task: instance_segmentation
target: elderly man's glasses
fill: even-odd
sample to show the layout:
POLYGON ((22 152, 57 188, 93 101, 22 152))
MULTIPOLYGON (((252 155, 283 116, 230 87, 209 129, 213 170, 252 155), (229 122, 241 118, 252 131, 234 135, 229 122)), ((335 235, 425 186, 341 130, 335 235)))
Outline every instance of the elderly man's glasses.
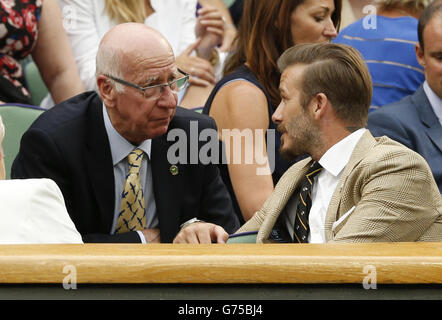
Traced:
POLYGON ((190 75, 179 69, 177 70, 184 76, 165 84, 160 84, 144 87, 139 86, 137 85, 118 78, 108 75, 104 75, 107 77, 119 83, 139 90, 143 92, 144 99, 153 100, 159 99, 164 92, 165 87, 169 87, 171 89, 172 93, 176 94, 187 86, 189 76, 190 75))

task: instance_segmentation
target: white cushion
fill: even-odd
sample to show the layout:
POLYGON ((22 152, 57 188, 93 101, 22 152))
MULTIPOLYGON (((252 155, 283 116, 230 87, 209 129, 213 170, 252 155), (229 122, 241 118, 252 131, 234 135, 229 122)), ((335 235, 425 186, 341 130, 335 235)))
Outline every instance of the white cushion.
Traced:
POLYGON ((80 233, 76 229, 67 211, 62 193, 56 183, 49 179, 14 179, 0 181, 0 243, 2 244, 73 243, 83 243, 80 233))

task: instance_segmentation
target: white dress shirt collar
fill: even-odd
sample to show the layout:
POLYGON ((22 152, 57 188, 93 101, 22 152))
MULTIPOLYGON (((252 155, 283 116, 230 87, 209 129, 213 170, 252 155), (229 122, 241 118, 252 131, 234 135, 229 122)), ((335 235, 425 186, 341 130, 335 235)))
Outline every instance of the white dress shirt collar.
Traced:
POLYGON ((340 174, 347 164, 356 145, 366 130, 365 128, 361 128, 354 132, 337 143, 330 148, 326 152, 319 161, 322 167, 326 170, 331 174, 336 177, 340 174))
POLYGON ((432 108, 438 119, 441 124, 442 124, 442 98, 438 96, 437 95, 430 87, 427 82, 426 80, 423 85, 423 88, 432 108))
POLYGON ((137 147, 144 151, 150 160, 151 154, 151 144, 152 140, 148 139, 144 141, 138 146, 134 146, 118 133, 111 123, 107 110, 103 103, 103 114, 104 122, 106 130, 108 136, 111 149, 112 159, 114 166, 121 161, 126 158, 133 149, 137 147))

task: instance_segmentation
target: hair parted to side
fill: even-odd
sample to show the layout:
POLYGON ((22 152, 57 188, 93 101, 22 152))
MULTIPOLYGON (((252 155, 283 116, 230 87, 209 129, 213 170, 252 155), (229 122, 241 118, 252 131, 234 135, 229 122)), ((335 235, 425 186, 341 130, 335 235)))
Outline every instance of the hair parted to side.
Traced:
POLYGON ((417 29, 418 35, 419 44, 423 53, 424 50, 424 44, 423 33, 426 26, 435 15, 441 16, 442 19, 442 0, 437 0, 433 2, 429 5, 429 6, 425 8, 420 17, 418 24, 418 31, 417 29))
POLYGON ((111 20, 115 20, 119 23, 132 22, 144 23, 147 16, 146 13, 146 0, 105 0, 105 8, 106 12, 111 20))
POLYGON ((366 126, 370 104, 372 97, 372 80, 366 64, 358 51, 351 46, 340 44, 323 43, 319 44, 303 44, 297 45, 285 51, 278 61, 278 67, 281 73, 289 67, 298 64, 307 65, 303 75, 302 89, 304 105, 319 93, 325 94, 332 105, 335 112, 338 118, 344 121, 344 123, 362 127, 366 126))
MULTIPOLYGON (((236 50, 225 63, 224 74, 226 75, 232 72, 247 61, 250 68, 266 91, 270 98, 272 105, 276 108, 280 101, 279 88, 280 75, 277 68, 277 60, 284 51, 294 45, 291 32, 291 15, 298 5, 302 4, 306 0, 245 0, 242 15, 238 28, 237 37, 235 41, 236 50)), ((341 17, 342 0, 334 0, 335 10, 332 16, 333 24, 338 31, 341 17)))

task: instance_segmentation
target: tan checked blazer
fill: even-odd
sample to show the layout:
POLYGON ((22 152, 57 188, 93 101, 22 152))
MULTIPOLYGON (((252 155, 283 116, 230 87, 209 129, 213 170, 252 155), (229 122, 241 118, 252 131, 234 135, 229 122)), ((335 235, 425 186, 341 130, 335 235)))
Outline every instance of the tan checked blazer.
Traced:
MULTIPOLYGON (((387 242, 410 241, 442 241, 442 198, 428 165, 420 155, 387 137, 375 138, 367 130, 357 144, 334 192, 325 218, 325 236, 327 242, 387 242)), ((312 163, 312 159, 308 158, 296 163, 285 173, 276 186, 274 191, 259 211, 236 232, 258 231, 257 243, 270 242, 269 235, 278 217, 285 207, 292 194, 312 163)))

